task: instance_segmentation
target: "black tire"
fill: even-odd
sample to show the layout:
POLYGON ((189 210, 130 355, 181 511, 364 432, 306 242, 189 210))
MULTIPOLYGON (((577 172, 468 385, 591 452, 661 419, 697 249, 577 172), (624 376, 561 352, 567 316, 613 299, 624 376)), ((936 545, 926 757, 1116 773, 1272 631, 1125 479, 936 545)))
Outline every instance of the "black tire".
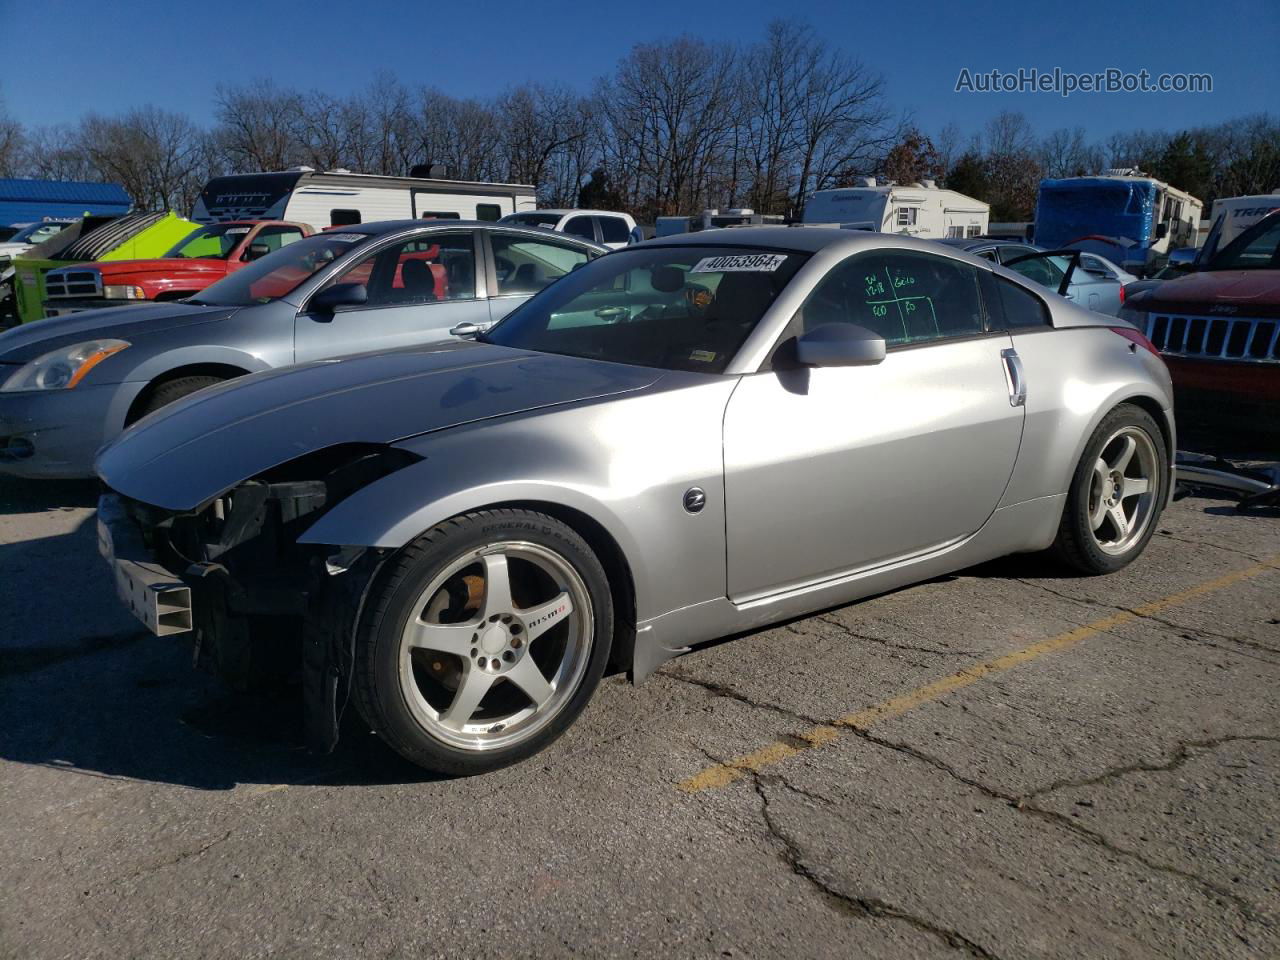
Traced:
POLYGON ((223 378, 204 375, 180 377, 164 382, 154 389, 134 419, 139 419, 199 390, 223 382, 223 378))
POLYGON ((405 759, 426 769, 455 776, 480 774, 518 762, 547 747, 573 723, 591 698, 606 668, 613 633, 614 615, 608 578, 599 560, 583 538, 565 524, 547 515, 519 508, 475 511, 443 522, 422 535, 386 566, 373 586, 357 631, 354 692, 358 711, 374 731, 405 759), (416 719, 401 687, 400 656, 402 633, 420 597, 438 575, 467 553, 495 543, 521 541, 551 550, 570 565, 583 582, 590 598, 592 630, 585 669, 577 685, 553 716, 525 739, 510 746, 481 750, 461 749, 436 737, 416 719))
POLYGON ((1114 572, 1128 565, 1142 553, 1157 527, 1168 493, 1169 474, 1168 455, 1163 434, 1153 417, 1140 407, 1128 403, 1119 405, 1106 415, 1092 434, 1073 475, 1057 536, 1051 550, 1056 559, 1074 571, 1087 575, 1100 575, 1114 572), (1090 523, 1090 494, 1094 464, 1102 453, 1104 444, 1119 430, 1128 427, 1146 432, 1154 449, 1156 464, 1151 513, 1141 534, 1119 554, 1106 552, 1099 546, 1090 523))

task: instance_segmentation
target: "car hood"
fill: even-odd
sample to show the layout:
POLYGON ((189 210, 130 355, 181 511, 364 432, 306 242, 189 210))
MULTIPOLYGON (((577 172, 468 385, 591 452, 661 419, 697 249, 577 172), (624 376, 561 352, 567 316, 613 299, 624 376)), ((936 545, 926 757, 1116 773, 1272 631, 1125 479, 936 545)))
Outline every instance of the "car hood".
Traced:
POLYGON ((170 258, 142 259, 99 262, 89 265, 95 270, 99 271, 105 283, 109 281, 122 281, 129 277, 148 277, 156 275, 169 276, 187 276, 195 274, 217 276, 225 275, 227 271, 227 261, 210 258, 191 258, 171 257, 170 258))
POLYGON ((129 340, 137 336, 156 333, 191 324, 212 322, 227 318, 241 308, 222 306, 202 306, 178 303, 163 303, 107 308, 42 319, 24 324, 0 334, 0 363, 24 363, 42 354, 60 347, 90 340, 109 338, 129 340))
POLYGON ((245 480, 306 454, 344 443, 388 444, 413 436, 473 422, 642 389, 660 378, 662 370, 536 353, 464 341, 449 341, 416 348, 323 361, 255 374, 199 392, 142 420, 101 451, 95 469, 108 486, 125 496, 166 509, 192 510, 245 480))
POLYGON ((1280 270, 1259 269, 1255 270, 1212 270, 1198 272, 1167 280, 1130 302, 1133 307, 1147 311, 1254 316, 1280 316, 1280 270))

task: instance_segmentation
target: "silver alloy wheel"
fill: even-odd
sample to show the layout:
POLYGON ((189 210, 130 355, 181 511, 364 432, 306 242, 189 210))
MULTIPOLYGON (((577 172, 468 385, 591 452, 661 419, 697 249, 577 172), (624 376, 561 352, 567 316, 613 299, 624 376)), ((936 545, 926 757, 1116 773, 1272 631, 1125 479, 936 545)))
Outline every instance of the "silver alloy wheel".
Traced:
POLYGON ((1153 440, 1147 432, 1136 426, 1125 426, 1118 429, 1102 446, 1091 475, 1088 501, 1090 529, 1097 546, 1110 556, 1123 554, 1142 538, 1155 513, 1155 499, 1160 485, 1157 473, 1160 463, 1153 440))
POLYGON ((507 541, 469 551, 445 567, 420 594, 402 633, 399 661, 400 689, 415 719, 427 733, 450 746, 477 751, 509 747, 535 734, 565 706, 586 670, 594 638, 594 613, 585 583, 572 565, 555 551, 529 542, 507 541), (463 615, 453 623, 459 605, 463 615))

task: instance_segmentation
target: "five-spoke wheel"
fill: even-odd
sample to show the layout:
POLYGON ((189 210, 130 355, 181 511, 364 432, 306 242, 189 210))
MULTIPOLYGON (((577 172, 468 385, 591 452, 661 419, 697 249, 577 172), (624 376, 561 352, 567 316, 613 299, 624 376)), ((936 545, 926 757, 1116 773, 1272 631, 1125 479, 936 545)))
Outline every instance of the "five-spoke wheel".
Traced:
POLYGON ((553 740, 585 705, 604 668, 613 614, 607 578, 593 552, 574 531, 554 519, 525 511, 499 510, 464 516, 432 530, 406 552, 380 585, 379 602, 369 618, 359 688, 361 709, 372 724, 403 754, 422 765, 455 773, 480 772, 526 756, 553 740))
POLYGON ((1164 505, 1168 488, 1168 457, 1159 427, 1145 409, 1124 403, 1104 417, 1087 444, 1070 488, 1054 550, 1072 567, 1090 574, 1113 572, 1139 555, 1154 531, 1154 525, 1164 505))

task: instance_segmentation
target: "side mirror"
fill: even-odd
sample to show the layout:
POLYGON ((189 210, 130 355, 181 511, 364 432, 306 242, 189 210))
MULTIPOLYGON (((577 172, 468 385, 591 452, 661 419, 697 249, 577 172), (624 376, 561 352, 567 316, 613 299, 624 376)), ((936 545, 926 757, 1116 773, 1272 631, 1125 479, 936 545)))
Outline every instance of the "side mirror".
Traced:
POLYGON ((1185 247, 1172 250, 1169 255, 1168 260, 1168 264, 1178 270, 1190 270, 1194 268, 1199 252, 1196 248, 1190 247, 1185 247))
POLYGON ((262 258, 272 251, 266 242, 255 242, 250 244, 248 249, 242 258, 247 262, 262 258))
POLYGON ((310 302, 309 309, 313 312, 333 312, 336 308, 365 305, 368 299, 367 288, 361 283, 338 283, 326 288, 314 296, 310 302))
POLYGON ((802 335, 796 340, 796 359, 806 366, 831 367, 871 365, 882 362, 886 355, 886 343, 881 335, 859 325, 840 323, 822 324, 802 335))
POLYGON ((1169 228, 1167 223, 1160 223, 1156 225, 1155 234, 1155 238, 1158 240, 1165 238, 1168 234, 1169 228))

